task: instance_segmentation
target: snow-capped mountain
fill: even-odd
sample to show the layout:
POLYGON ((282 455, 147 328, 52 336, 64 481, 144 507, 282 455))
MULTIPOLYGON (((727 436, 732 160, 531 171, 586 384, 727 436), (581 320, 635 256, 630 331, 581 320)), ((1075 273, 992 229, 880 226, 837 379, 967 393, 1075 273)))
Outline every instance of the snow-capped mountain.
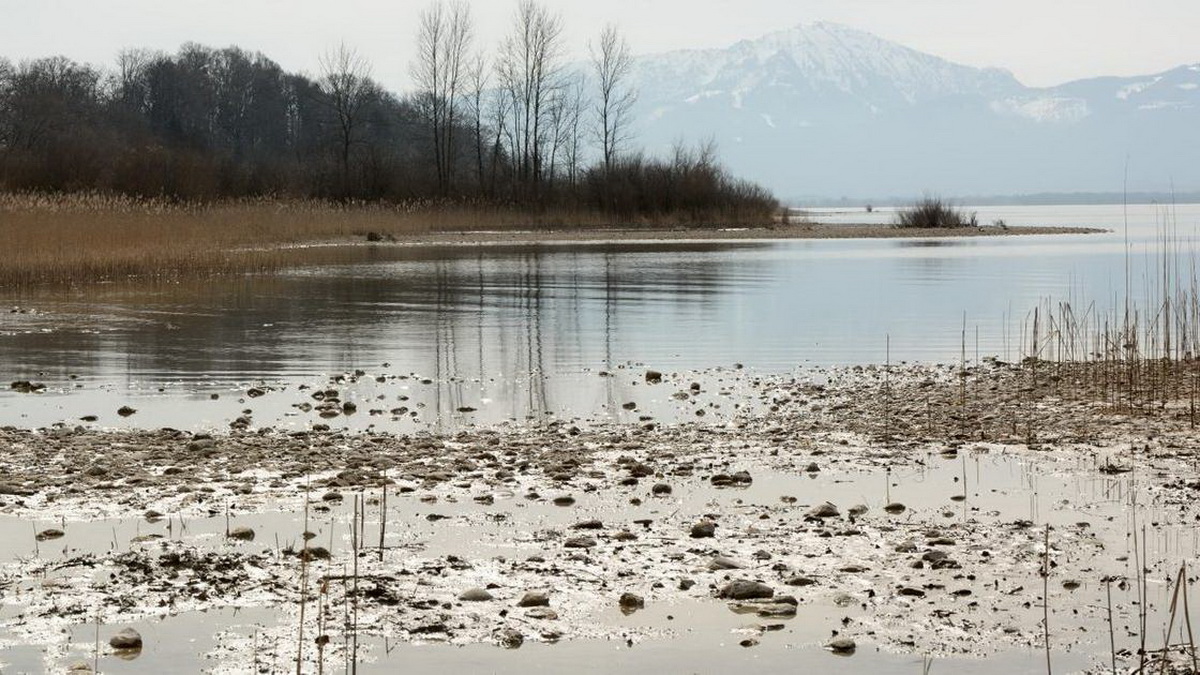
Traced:
POLYGON ((1154 190, 1169 185, 1200 189, 1200 64, 1145 77, 1089 79, 1045 89, 1025 87, 1008 71, 959 65, 841 25, 818 23, 781 31, 718 50, 690 50, 638 58, 633 79, 639 92, 637 130, 643 144, 657 151, 678 142, 714 139, 732 172, 767 185, 780 195, 867 196, 936 193, 947 195, 1120 190, 1127 163, 1132 184, 1154 190))

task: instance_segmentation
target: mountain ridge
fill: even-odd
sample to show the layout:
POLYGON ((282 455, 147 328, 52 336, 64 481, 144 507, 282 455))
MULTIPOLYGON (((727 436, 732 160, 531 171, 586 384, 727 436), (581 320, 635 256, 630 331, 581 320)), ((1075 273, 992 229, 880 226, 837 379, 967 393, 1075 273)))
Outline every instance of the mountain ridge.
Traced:
POLYGON ((779 30, 721 48, 676 51, 637 57, 631 80, 641 93, 636 113, 639 135, 653 151, 663 151, 679 139, 715 139, 732 171, 762 183, 784 197, 789 195, 970 194, 1110 191, 1120 186, 1127 159, 1139 189, 1164 190, 1171 181, 1187 189, 1200 188, 1200 168, 1187 165, 1200 146, 1200 64, 1184 64, 1163 72, 1130 77, 1100 76, 1049 87, 1026 87, 1008 70, 963 65, 839 24, 820 22, 779 30))

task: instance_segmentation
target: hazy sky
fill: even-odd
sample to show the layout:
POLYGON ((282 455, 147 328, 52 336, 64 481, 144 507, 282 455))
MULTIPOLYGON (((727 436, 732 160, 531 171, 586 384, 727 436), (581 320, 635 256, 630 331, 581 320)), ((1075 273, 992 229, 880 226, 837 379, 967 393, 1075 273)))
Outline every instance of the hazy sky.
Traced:
MULTIPOLYGON (((1185 63, 1200 63, 1200 0, 544 0, 544 4, 562 14, 573 50, 581 56, 603 23, 614 22, 625 32, 637 54, 693 47, 718 47, 800 23, 822 20, 843 23, 964 64, 1007 68, 1028 85, 1051 85, 1072 79, 1105 74, 1128 75, 1154 72, 1185 63)), ((399 0, 0 0, 0 55, 13 59, 59 54, 97 64, 109 64, 120 47, 138 46, 173 51, 185 41, 260 50, 290 70, 315 72, 318 54, 343 40, 371 59, 376 77, 391 89, 406 89, 416 16, 426 1, 399 0)), ((471 0, 481 45, 492 46, 508 31, 515 0, 471 0)))

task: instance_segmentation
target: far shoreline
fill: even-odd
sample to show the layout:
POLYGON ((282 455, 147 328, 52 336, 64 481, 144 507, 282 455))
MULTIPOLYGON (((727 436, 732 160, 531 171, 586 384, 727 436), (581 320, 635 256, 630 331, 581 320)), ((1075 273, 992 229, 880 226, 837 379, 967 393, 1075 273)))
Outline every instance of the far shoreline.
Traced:
MULTIPOLYGON (((679 227, 597 227, 512 230, 471 230, 413 233, 397 238, 381 235, 380 240, 356 240, 353 244, 384 245, 465 245, 690 241, 695 242, 718 241, 740 241, 863 239, 919 239, 1098 234, 1111 232, 1102 228, 1058 226, 991 226, 948 228, 906 228, 876 224, 828 225, 807 223, 794 225, 714 227, 683 226, 679 227)), ((326 242, 330 245, 339 245, 345 242, 326 242)))

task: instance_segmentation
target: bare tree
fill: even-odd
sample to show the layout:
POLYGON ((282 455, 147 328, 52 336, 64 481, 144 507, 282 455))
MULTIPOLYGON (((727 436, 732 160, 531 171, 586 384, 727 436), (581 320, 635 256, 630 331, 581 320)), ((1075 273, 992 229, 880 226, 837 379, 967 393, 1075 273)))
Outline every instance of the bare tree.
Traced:
POLYGON ((468 75, 468 57, 473 36, 473 25, 469 7, 463 0, 436 0, 421 13, 417 40, 418 54, 413 66, 413 75, 419 91, 417 97, 421 113, 431 131, 439 189, 444 195, 452 189, 457 149, 455 143, 456 118, 459 106, 458 97, 468 75))
POLYGON ((337 128, 344 190, 348 185, 351 149, 356 142, 357 132, 364 122, 364 109, 376 90, 371 80, 371 69, 366 59, 343 43, 320 57, 319 62, 321 73, 320 85, 326 105, 332 110, 337 128))
POLYGON ((475 57, 469 64, 467 72, 468 95, 467 104, 467 110, 474 139, 476 170, 476 179, 478 188, 482 190, 485 183, 485 148, 486 144, 484 122, 485 108, 485 99, 490 81, 486 58, 480 54, 475 57))
POLYGON ((603 163, 606 175, 611 172, 621 147, 630 137, 631 110, 636 101, 636 93, 628 84, 633 62, 628 43, 613 24, 607 24, 602 31, 598 49, 592 49, 592 65, 598 88, 598 94, 596 106, 597 136, 600 142, 603 163))
POLYGON ((532 0, 521 0, 517 8, 513 31, 502 45, 497 70, 500 86, 509 99, 512 114, 510 147, 519 180, 531 188, 535 197, 545 176, 545 165, 553 138, 550 104, 556 89, 560 86, 563 66, 563 27, 561 18, 532 0))

